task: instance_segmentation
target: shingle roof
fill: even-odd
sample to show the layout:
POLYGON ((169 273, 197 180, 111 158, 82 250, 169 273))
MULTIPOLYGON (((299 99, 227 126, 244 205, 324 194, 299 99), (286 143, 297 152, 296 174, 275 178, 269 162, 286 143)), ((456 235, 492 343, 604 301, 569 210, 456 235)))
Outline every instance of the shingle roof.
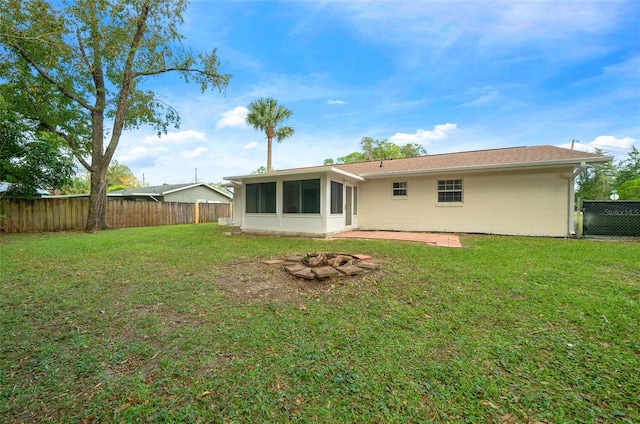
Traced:
POLYGON ((166 184, 158 186, 154 186, 131 188, 121 190, 117 190, 109 193, 111 195, 121 195, 125 196, 132 195, 151 195, 162 196, 175 191, 178 191, 193 187, 205 186, 227 197, 232 198, 229 195, 205 183, 187 183, 183 184, 166 184))
MULTIPOLYGON (((458 171, 466 169, 521 167, 522 166, 537 166, 559 164, 579 164, 583 162, 606 162, 612 159, 607 156, 568 149, 547 145, 542 146, 518 147, 430 155, 411 158, 380 160, 373 161, 333 165, 333 167, 352 174, 363 176, 375 174, 447 171, 458 171)), ((302 169, 310 169, 323 167, 299 168, 302 169)))
MULTIPOLYGON (((411 158, 379 160, 344 164, 338 164, 285 169, 273 172, 277 174, 293 175, 299 173, 323 172, 335 170, 363 178, 383 177, 387 175, 440 173, 530 167, 553 166, 579 166, 582 162, 589 163, 602 163, 611 161, 613 157, 546 145, 526 147, 528 146, 430 155, 411 158)), ((241 181, 245 179, 264 178, 265 174, 254 174, 245 176, 223 177, 226 181, 241 181)))

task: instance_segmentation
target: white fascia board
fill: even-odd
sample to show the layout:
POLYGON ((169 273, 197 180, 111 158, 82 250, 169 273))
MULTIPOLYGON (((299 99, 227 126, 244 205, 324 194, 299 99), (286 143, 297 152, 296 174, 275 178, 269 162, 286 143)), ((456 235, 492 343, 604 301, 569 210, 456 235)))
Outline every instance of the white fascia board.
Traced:
POLYGON ((324 166, 326 167, 321 167, 305 169, 300 169, 284 170, 271 173, 255 174, 240 176, 233 176, 223 177, 223 179, 229 181, 233 184, 242 184, 243 180, 258 179, 262 179, 270 177, 276 177, 296 175, 302 175, 324 173, 335 173, 345 177, 350 178, 356 181, 364 181, 364 178, 356 174, 352 174, 332 166, 324 166))
POLYGON ((341 175, 345 177, 350 178, 356 181, 365 181, 366 179, 361 175, 353 174, 342 170, 337 168, 332 167, 330 171, 337 174, 341 175))
POLYGON ((403 171, 397 171, 370 173, 358 174, 366 179, 385 178, 391 176, 408 176, 415 175, 438 174, 467 172, 500 170, 532 168, 547 168, 555 166, 580 166, 580 164, 585 162, 592 163, 601 163, 610 162, 613 158, 608 156, 603 158, 593 158, 577 160, 575 159, 568 160, 564 159, 531 163, 519 163, 501 164, 481 165, 458 167, 454 167, 431 169, 423 169, 403 171))

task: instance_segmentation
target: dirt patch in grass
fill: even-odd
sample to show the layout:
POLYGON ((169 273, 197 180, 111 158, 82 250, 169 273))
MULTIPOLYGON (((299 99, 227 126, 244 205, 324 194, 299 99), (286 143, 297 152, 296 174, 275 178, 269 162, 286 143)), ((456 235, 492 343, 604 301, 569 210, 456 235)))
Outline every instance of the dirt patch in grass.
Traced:
POLYGON ((253 262, 236 264, 225 267, 216 280, 224 294, 232 298, 244 300, 267 301, 290 303, 294 303, 302 299, 323 296, 341 287, 348 285, 359 285, 380 277, 384 271, 378 270, 362 275, 310 280, 293 276, 285 270, 284 263, 274 264, 266 264, 260 260, 253 262))

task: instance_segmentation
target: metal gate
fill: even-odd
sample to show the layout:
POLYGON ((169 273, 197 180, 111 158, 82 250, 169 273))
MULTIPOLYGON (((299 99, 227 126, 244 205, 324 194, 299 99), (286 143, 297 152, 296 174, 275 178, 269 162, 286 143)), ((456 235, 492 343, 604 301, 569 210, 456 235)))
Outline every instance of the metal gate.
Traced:
POLYGON ((626 236, 631 236, 640 237, 640 201, 584 201, 582 210, 583 212, 583 235, 626 236))

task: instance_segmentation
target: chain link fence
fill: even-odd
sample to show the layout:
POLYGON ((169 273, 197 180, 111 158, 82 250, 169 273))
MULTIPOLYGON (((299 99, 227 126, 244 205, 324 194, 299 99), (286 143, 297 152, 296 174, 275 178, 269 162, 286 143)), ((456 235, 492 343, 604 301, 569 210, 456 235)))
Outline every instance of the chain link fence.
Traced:
POLYGON ((625 236, 640 237, 640 201, 584 201, 582 209, 583 213, 583 236, 625 236))

